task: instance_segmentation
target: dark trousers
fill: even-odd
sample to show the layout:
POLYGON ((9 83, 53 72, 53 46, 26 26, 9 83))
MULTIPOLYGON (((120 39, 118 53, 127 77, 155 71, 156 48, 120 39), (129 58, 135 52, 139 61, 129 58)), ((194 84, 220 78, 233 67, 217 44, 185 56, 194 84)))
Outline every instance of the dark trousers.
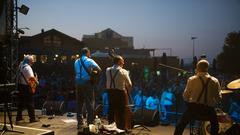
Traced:
POLYGON ((174 135, 182 135, 184 129, 188 123, 192 120, 197 120, 210 121, 211 127, 211 135, 218 135, 219 126, 216 113, 213 107, 206 106, 206 105, 191 103, 190 102, 187 106, 187 110, 183 113, 183 115, 180 120, 175 129, 174 135))
POLYGON ((16 120, 21 120, 22 118, 22 112, 26 106, 26 110, 27 109, 30 120, 30 121, 35 120, 34 102, 33 96, 30 92, 29 87, 30 86, 26 85, 19 84, 18 87, 19 91, 18 98, 18 104, 17 115, 16 120))
POLYGON ((109 124, 113 122, 116 122, 117 127, 120 129, 125 129, 123 130, 131 129, 132 123, 131 118, 132 120, 132 116, 130 108, 128 106, 128 96, 126 92, 126 91, 115 89, 110 89, 108 90, 109 94, 109 109, 108 120, 109 124))
POLYGON ((82 121, 83 114, 85 113, 84 106, 85 105, 87 113, 87 120, 88 124, 93 124, 94 118, 94 105, 95 107, 94 100, 94 95, 93 88, 89 80, 89 82, 84 83, 82 84, 76 83, 76 94, 77 114, 78 125, 82 125, 83 124, 82 121))

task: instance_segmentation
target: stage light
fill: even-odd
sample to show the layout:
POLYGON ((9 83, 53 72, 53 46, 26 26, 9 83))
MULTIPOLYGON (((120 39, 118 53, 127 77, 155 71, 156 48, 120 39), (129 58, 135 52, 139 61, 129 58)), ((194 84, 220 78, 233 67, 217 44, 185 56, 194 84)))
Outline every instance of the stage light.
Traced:
POLYGON ((27 6, 23 4, 19 9, 19 12, 25 15, 27 15, 28 11, 29 11, 29 7, 27 7, 27 6))
POLYGON ((17 29, 17 32, 21 34, 25 34, 25 32, 21 29, 17 29))

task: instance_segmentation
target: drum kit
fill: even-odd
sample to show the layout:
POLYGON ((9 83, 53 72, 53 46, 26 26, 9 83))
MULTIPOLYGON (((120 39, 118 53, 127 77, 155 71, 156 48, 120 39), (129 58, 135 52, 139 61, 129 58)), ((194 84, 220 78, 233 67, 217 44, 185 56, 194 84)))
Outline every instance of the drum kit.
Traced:
MULTIPOLYGON (((219 124, 219 133, 222 134, 223 134, 232 127, 233 123, 233 121, 230 115, 224 112, 223 112, 221 108, 217 108, 216 111, 217 112, 217 116, 219 124)), ((228 84, 227 83, 227 88, 229 89, 225 90, 221 90, 221 94, 224 95, 232 93, 234 93, 234 91, 236 91, 240 90, 240 79, 238 79, 233 81, 228 84)), ((206 132, 205 133, 205 135, 210 135, 210 123, 211 122, 207 121, 203 123, 202 127, 202 131, 206 132)))

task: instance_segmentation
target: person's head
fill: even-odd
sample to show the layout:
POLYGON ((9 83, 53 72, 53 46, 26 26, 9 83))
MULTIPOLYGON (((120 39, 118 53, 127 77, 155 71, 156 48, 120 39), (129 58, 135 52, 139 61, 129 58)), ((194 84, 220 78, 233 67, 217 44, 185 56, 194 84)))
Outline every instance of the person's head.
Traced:
POLYGON ((32 55, 26 55, 25 57, 24 55, 23 64, 28 64, 32 66, 34 62, 34 59, 32 55))
POLYGON ((196 66, 196 71, 199 72, 208 72, 209 64, 209 62, 207 60, 203 59, 199 61, 198 62, 196 66))
POLYGON ((91 53, 90 55, 90 51, 87 47, 83 47, 85 48, 82 48, 81 52, 81 56, 85 56, 90 57, 91 53))
POLYGON ((124 59, 119 55, 115 55, 113 59, 113 63, 116 65, 118 65, 122 67, 123 67, 124 63, 124 59))

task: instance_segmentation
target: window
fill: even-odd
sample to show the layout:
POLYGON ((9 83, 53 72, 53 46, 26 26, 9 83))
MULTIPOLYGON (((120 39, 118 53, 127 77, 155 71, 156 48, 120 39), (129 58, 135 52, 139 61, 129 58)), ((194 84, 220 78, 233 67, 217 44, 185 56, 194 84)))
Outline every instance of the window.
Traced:
POLYGON ((62 46, 61 45, 61 38, 60 38, 57 36, 53 36, 53 44, 58 47, 62 46))
POLYGON ((50 44, 51 44, 51 36, 45 36, 43 39, 43 43, 47 45, 50 44))

